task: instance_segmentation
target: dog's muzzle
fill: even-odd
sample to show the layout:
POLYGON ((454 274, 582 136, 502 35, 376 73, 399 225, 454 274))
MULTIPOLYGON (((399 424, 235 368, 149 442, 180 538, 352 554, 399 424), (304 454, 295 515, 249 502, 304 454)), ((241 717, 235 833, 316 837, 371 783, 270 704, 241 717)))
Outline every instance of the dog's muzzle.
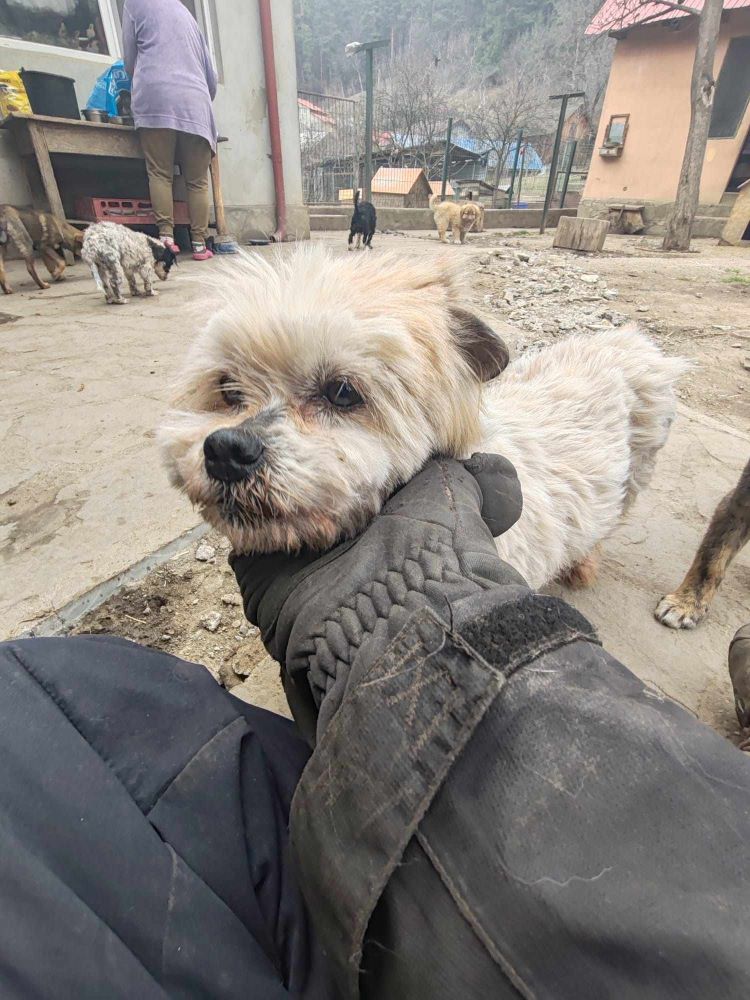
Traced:
POLYGON ((260 438, 251 431, 241 427, 222 428, 212 433, 205 439, 203 449, 206 472, 210 478, 226 483, 238 482, 247 479, 257 468, 261 462, 264 452, 264 445, 260 438))

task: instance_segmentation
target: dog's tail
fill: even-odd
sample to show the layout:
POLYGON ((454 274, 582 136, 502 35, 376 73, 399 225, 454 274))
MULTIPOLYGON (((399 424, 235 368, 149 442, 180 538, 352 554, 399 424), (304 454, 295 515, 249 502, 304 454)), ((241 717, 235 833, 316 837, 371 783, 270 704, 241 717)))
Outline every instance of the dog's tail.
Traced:
POLYGON ((358 187, 354 189, 353 198, 353 206, 355 211, 357 210, 360 198, 360 191, 358 187))
POLYGON ((429 202, 429 209, 434 209, 442 201, 442 197, 439 193, 435 193, 430 197, 429 202))
POLYGON ((631 394, 630 421, 631 467, 626 500, 626 506, 650 480, 658 450, 664 445, 676 413, 676 384, 692 365, 687 359, 668 356, 646 335, 632 323, 621 328, 596 335, 591 341, 606 347, 605 362, 608 366, 615 367, 620 371, 631 394))

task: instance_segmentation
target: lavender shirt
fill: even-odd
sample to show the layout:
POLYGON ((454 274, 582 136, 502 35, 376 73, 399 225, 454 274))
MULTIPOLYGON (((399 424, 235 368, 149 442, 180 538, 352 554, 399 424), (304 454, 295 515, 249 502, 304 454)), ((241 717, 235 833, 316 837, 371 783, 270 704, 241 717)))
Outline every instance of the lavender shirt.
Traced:
POLYGON ((132 108, 136 128, 167 128, 204 137, 215 151, 217 132, 211 104, 217 90, 217 78, 206 43, 193 16, 179 0, 125 0, 123 12, 123 56, 125 68, 132 80, 132 108))

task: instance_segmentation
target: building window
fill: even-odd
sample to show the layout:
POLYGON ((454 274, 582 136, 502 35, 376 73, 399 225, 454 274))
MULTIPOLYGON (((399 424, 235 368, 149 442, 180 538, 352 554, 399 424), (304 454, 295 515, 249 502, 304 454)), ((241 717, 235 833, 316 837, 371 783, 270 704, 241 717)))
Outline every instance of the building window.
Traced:
POLYGON ((731 39, 719 75, 715 93, 709 132, 709 138, 731 138, 735 136, 744 116, 750 97, 750 36, 742 36, 731 39))
POLYGON ((107 36, 99 0, 0 0, 0 36, 28 42, 91 53, 107 55, 111 53, 111 40, 107 36))
POLYGON ((621 147, 624 145, 628 127, 629 115, 613 115, 610 119, 604 138, 604 143, 605 147, 621 147))

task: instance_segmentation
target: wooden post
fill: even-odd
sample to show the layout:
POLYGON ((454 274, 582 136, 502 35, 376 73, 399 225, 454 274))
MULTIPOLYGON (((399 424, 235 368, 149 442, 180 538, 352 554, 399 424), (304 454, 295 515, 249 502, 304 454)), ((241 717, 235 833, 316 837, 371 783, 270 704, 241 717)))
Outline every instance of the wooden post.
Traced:
POLYGON ((744 233, 750 224, 750 180, 746 180, 739 188, 737 196, 729 217, 723 229, 720 244, 738 245, 742 242, 744 233))
POLYGON ((218 148, 210 163, 210 172, 216 222, 217 234, 219 238, 226 236, 227 232, 226 222, 221 183, 218 148))
POLYGON ((48 202, 50 212, 59 219, 64 220, 65 214, 57 183, 52 166, 49 151, 43 129, 39 123, 31 121, 28 126, 29 130, 29 135, 41 178, 43 189, 48 202))
POLYGON ((553 248, 562 248, 585 252, 598 252, 603 249, 605 238, 609 229, 609 222, 604 220, 563 216, 559 219, 553 243, 553 248))

